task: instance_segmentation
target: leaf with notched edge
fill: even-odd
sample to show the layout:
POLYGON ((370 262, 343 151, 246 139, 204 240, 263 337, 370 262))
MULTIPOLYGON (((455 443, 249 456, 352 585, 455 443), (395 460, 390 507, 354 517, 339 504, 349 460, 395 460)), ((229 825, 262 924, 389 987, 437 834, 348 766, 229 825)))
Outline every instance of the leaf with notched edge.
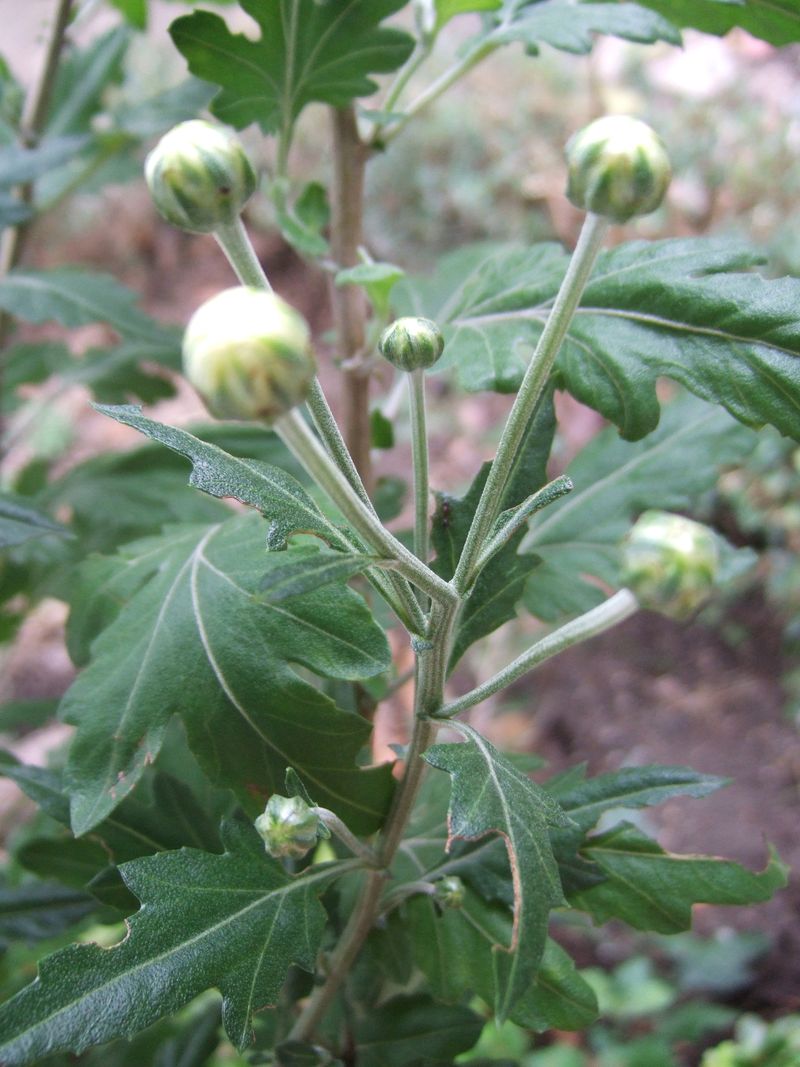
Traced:
POLYGON ((253 813, 266 796, 282 788, 286 767, 294 766, 319 804, 332 808, 357 832, 371 832, 381 824, 394 786, 389 765, 361 771, 354 762, 371 729, 364 719, 340 710, 331 699, 299 677, 289 665, 295 662, 325 677, 355 680, 384 671, 390 659, 386 640, 359 596, 345 587, 333 585, 274 604, 258 600, 258 587, 265 573, 282 566, 286 553, 265 551, 263 521, 254 516, 235 516, 213 527, 181 527, 125 548, 117 582, 107 581, 106 596, 113 597, 116 591, 124 606, 95 641, 92 661, 68 691, 62 704, 62 717, 78 726, 66 770, 75 833, 85 833, 101 822, 134 787, 146 765, 156 757, 172 714, 182 717, 190 747, 211 780, 234 789, 241 802, 253 813))
POLYGON ((59 1049, 75 1052, 118 1036, 130 1036, 180 1008, 206 989, 218 988, 223 997, 223 1020, 230 1039, 240 1049, 252 1040, 252 1014, 275 1001, 291 963, 312 970, 327 918, 317 898, 340 872, 337 864, 314 867, 294 879, 264 852, 263 844, 249 825, 229 824, 223 833, 227 850, 222 856, 187 848, 132 861, 121 868, 127 885, 143 904, 130 922, 127 937, 109 950, 93 944, 74 945, 42 961, 38 978, 0 1008, 0 1061, 7 1067, 20 1067, 59 1049))
POLYGON ((505 839, 514 887, 514 925, 510 952, 495 952, 496 1015, 506 1018, 534 980, 544 951, 549 911, 565 903, 549 835, 551 827, 563 826, 569 821, 552 797, 518 770, 477 732, 464 724, 453 722, 453 726, 466 736, 466 743, 434 745, 423 754, 428 763, 452 775, 451 798, 448 816, 449 843, 457 838, 474 839, 497 832, 505 839))

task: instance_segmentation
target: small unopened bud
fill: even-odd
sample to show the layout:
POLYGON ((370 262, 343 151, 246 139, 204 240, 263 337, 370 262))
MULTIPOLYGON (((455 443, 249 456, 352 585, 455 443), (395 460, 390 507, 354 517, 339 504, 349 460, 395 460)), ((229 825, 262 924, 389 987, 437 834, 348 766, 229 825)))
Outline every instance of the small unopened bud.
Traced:
POLYGON ((302 798, 298 797, 287 798, 276 794, 269 799, 264 812, 255 821, 255 828, 264 841, 266 851, 275 858, 300 858, 306 855, 316 844, 320 822, 319 818, 302 798))
POLYGON ((428 368, 435 364, 442 354, 444 346, 444 338, 436 323, 429 319, 420 317, 403 317, 393 322, 384 330, 379 341, 380 352, 388 361, 401 370, 408 372, 428 368))
POLYGON ((647 214, 655 210, 662 202, 671 178, 671 168, 666 149, 660 137, 645 123, 627 116, 609 116, 597 120, 573 136, 567 144, 568 179, 567 196, 577 207, 618 222, 624 222, 634 216, 647 214))
POLYGON ((648 511, 641 516, 630 532, 623 546, 623 581, 632 591, 643 606, 678 619, 688 618, 702 605, 712 592, 718 572, 719 559, 716 538, 708 527, 682 516, 658 511, 648 511))
POLYGON ((208 233, 235 220, 255 190, 257 183, 256 174, 239 140, 224 128, 202 120, 191 120, 178 124, 162 138, 146 159, 145 176, 155 205, 162 216, 179 228, 196 233, 208 233))
POLYGON ((456 876, 445 876, 434 883, 435 891, 435 899, 440 906, 444 908, 458 909, 463 906, 465 894, 465 887, 461 879, 456 876))
POLYGON ((256 419, 271 423, 306 399, 316 371, 314 358, 311 352, 308 326, 302 316, 284 300, 273 293, 253 288, 237 287, 221 292, 202 305, 191 318, 183 342, 184 374, 203 399, 212 414, 223 419, 256 419))

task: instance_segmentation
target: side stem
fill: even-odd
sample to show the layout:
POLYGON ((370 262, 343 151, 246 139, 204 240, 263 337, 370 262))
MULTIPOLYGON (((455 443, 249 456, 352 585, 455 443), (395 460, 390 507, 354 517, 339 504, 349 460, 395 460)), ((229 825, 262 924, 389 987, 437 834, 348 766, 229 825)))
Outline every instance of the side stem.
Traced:
POLYGON ((242 222, 241 216, 237 216, 234 222, 222 225, 214 231, 214 236, 227 258, 231 266, 242 284, 250 287, 272 291, 272 287, 264 270, 256 255, 251 242, 242 222))

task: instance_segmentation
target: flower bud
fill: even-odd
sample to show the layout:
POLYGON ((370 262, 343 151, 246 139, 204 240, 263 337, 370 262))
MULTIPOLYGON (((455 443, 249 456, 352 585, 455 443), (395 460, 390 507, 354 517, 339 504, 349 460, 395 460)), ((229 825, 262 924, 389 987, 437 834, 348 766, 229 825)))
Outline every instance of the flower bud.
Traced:
POLYGON ((163 217, 181 229, 197 233, 208 233, 235 220, 256 188, 258 178, 239 140, 224 128, 201 120, 190 120, 177 125, 162 138, 146 159, 145 176, 156 207, 163 217))
POLYGON ((237 287, 221 292, 202 305, 191 318, 183 342, 184 373, 203 399, 211 413, 219 418, 256 419, 271 423, 306 398, 316 371, 307 324, 299 313, 274 293, 248 287, 237 287))
POLYGON ((440 906, 444 908, 458 909, 464 905, 465 887, 461 879, 456 876, 445 876, 434 883, 435 891, 435 899, 440 906))
POLYGON ((441 357, 444 346, 444 339, 436 323, 429 319, 420 317, 403 317, 393 322, 384 330, 379 341, 380 352, 388 361, 401 370, 408 372, 431 367, 441 357))
POLYGON ((255 821, 255 828, 264 841, 266 851, 275 858, 300 858, 306 855, 316 844, 320 822, 319 818, 302 798, 296 796, 289 798, 275 794, 269 799, 264 812, 255 821))
POLYGON ((643 606, 678 619, 686 619, 699 608, 711 593, 717 576, 719 560, 717 543, 713 533, 708 527, 682 516, 658 511, 648 511, 641 516, 630 532, 623 546, 623 581, 634 593, 643 606))
POLYGON ((627 116, 609 116, 597 120, 573 136, 567 144, 568 179, 567 196, 577 207, 618 222, 624 222, 634 216, 648 214, 660 206, 671 179, 671 168, 665 147, 660 137, 645 123, 627 116))

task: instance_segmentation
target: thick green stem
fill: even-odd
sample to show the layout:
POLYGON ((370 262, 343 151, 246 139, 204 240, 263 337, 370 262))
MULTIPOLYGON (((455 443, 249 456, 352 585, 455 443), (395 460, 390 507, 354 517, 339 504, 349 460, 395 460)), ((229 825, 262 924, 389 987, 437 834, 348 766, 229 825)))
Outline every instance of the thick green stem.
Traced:
POLYGON ((418 369, 408 375, 411 422, 412 456, 414 476, 415 515, 414 534, 414 553, 423 563, 427 563, 429 555, 429 524, 428 507, 429 485, 429 469, 425 401, 424 370, 418 369))
POLYGON ((614 595, 602 604, 547 635, 490 679, 463 696, 443 706, 437 714, 436 718, 449 718, 472 707, 505 688, 546 661, 568 648, 584 641, 620 623, 638 610, 638 603, 634 595, 625 588, 614 595))
POLYGON ((469 589, 476 572, 476 565, 501 506, 504 492, 530 419, 541 396, 596 259, 608 226, 608 221, 593 214, 588 214, 569 266, 508 418, 464 546, 452 583, 461 596, 469 589))
POLYGON ((274 429, 316 482, 323 489, 362 538, 375 550, 394 563, 401 574, 434 600, 452 603, 456 598, 450 586, 424 565, 383 526, 372 510, 362 502, 297 411, 292 410, 274 423, 274 429))
POLYGON ((272 291, 272 287, 264 270, 256 255, 243 224, 240 216, 234 222, 220 226, 214 231, 214 235, 241 283, 246 286, 272 291))

